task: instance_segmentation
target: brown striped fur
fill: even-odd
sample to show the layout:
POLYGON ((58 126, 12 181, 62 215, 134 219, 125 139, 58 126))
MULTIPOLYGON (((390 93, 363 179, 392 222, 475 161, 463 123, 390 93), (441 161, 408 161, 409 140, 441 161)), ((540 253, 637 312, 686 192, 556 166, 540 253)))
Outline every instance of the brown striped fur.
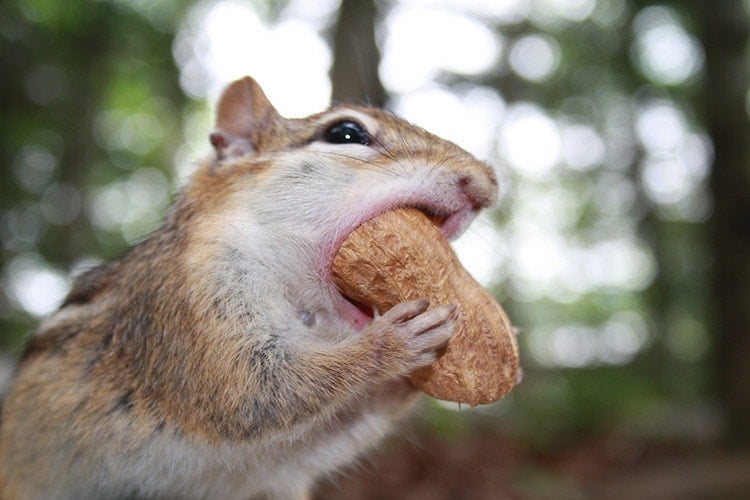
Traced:
POLYGON ((402 304, 366 325, 332 286, 327 269, 338 242, 361 221, 391 206, 411 204, 447 218, 456 213, 456 232, 466 226, 479 208, 493 204, 498 189, 491 170, 459 148, 380 110, 341 106, 304 119, 282 119, 255 82, 246 77, 230 86, 219 105, 217 127, 212 139, 217 154, 199 168, 157 230, 118 261, 102 265, 78 277, 60 309, 44 321, 28 343, 11 390, 3 405, 0 432, 0 496, 5 499, 62 498, 247 498, 262 494, 278 498, 304 498, 314 479, 352 461, 387 432, 391 420, 413 401, 413 391, 405 381, 408 372, 431 363, 451 334, 455 312, 449 307, 430 308, 424 301, 402 304), (358 120, 372 135, 371 145, 329 145, 321 138, 330 125, 340 119, 358 120))

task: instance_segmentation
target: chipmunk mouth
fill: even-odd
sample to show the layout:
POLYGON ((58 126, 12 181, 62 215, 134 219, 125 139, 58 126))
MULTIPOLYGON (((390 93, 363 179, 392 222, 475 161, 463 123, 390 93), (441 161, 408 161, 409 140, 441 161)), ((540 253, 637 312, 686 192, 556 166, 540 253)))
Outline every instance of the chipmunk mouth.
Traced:
POLYGON ((480 208, 471 204, 467 204, 456 211, 448 213, 429 209, 429 208, 416 207, 428 217, 432 224, 439 228, 444 237, 449 240, 453 239, 463 232, 463 231, 475 217, 480 208))
POLYGON ((347 295, 335 283, 332 270, 333 260, 343 242, 361 225, 387 211, 398 208, 414 208, 422 212, 434 226, 438 228, 446 239, 452 239, 462 232, 474 218, 480 207, 468 203, 457 210, 450 211, 435 207, 416 205, 397 205, 388 207, 383 210, 377 210, 343 234, 340 240, 336 242, 335 249, 327 260, 326 271, 328 281, 335 296, 340 297, 335 302, 340 315, 357 329, 361 329, 368 325, 380 312, 370 304, 363 303, 347 295))
POLYGON ((344 293, 339 289, 340 294, 350 305, 354 307, 358 313, 356 317, 361 317, 361 319, 355 323, 359 324, 363 319, 365 322, 365 324, 373 320, 379 312, 372 306, 361 302, 356 300, 349 296, 344 293))

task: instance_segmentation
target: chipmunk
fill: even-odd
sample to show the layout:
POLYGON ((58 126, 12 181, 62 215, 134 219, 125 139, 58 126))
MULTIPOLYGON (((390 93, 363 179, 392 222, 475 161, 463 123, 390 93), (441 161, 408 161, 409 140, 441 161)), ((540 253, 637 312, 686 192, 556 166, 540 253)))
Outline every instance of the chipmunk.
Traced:
POLYGON ((0 496, 6 500, 52 498, 307 498, 316 479, 349 464, 378 442, 413 403, 416 393, 407 376, 432 362, 452 334, 457 307, 431 307, 426 299, 402 303, 382 315, 355 304, 340 293, 331 279, 331 262, 341 242, 360 224, 393 207, 414 206, 429 214, 448 239, 462 233, 480 209, 494 204, 498 184, 491 168, 456 146, 381 110, 340 105, 303 119, 283 119, 254 80, 248 77, 230 84, 219 101, 212 157, 202 164, 176 200, 160 227, 120 259, 91 269, 77 278, 59 310, 44 320, 26 345, 0 420, 0 496))

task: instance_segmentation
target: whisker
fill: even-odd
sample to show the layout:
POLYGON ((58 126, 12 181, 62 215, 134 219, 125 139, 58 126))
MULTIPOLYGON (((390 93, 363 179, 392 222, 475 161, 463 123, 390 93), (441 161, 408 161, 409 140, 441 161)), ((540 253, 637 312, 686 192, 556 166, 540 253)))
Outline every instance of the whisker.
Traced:
POLYGON ((505 255, 500 251, 498 249, 496 244, 488 238, 486 231, 482 231, 481 228, 483 227, 491 229, 494 236, 500 234, 494 223, 490 219, 486 212, 482 212, 472 223, 467 230, 474 237, 500 261, 505 255))
POLYGON ((341 153, 324 151, 316 151, 313 153, 323 155, 336 156, 352 160, 356 160, 371 167, 370 171, 378 172, 393 176, 406 178, 406 175, 402 172, 396 171, 385 166, 372 161, 354 156, 341 153))
POLYGON ((379 145, 382 150, 393 162, 402 167, 404 166, 399 158, 395 155, 379 140, 373 135, 368 133, 368 137, 378 145, 379 145))
POLYGON ((403 147, 404 154, 412 165, 415 164, 413 157, 417 152, 412 149, 412 146, 405 136, 401 130, 397 130, 397 135, 403 147))

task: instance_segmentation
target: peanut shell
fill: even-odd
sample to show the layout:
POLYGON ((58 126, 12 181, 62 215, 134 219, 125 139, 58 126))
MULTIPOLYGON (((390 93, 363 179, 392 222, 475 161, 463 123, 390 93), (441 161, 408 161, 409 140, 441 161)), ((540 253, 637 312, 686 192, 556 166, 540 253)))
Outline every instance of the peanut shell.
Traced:
POLYGON ((428 297, 432 307, 458 302, 460 310, 454 335, 435 364, 411 374, 411 381, 422 391, 439 399, 474 405, 496 402, 516 385, 519 370, 518 347, 509 318, 499 304, 462 266, 439 229, 421 211, 414 209, 394 209, 362 224, 344 241, 333 262, 333 279, 344 295, 375 308, 382 313, 400 302, 428 297))

